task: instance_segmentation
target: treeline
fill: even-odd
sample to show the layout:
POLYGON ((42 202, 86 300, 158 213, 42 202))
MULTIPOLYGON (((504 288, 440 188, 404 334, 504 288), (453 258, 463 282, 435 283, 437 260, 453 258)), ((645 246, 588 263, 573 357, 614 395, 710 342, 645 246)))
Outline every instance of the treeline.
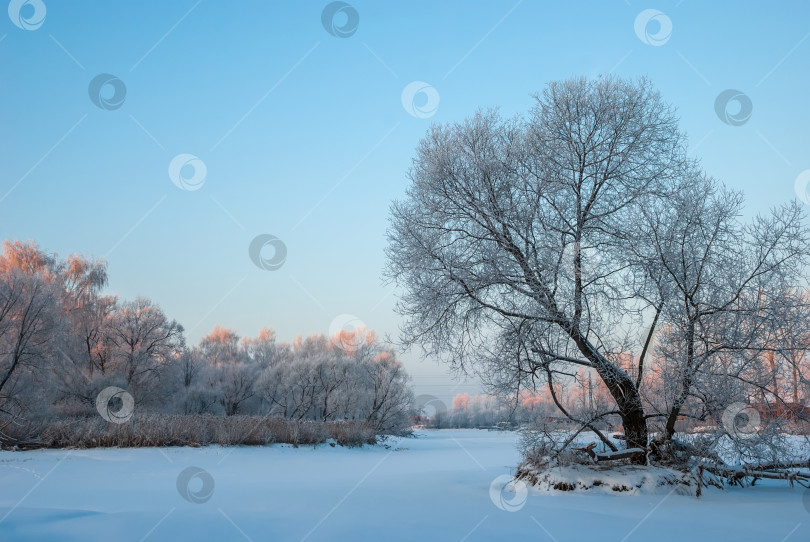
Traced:
POLYGON ((458 428, 488 428, 500 425, 507 425, 512 426, 532 420, 540 414, 540 410, 528 409, 524 408, 522 403, 506 402, 494 396, 484 394, 472 396, 468 394, 459 394, 454 397, 452 408, 437 408, 427 421, 426 426, 437 429, 458 428))
POLYGON ((62 259, 47 253, 31 242, 5 241, 0 254, 0 445, 45 445, 43 435, 49 435, 48 445, 92 445, 95 439, 63 434, 71 426, 99 432, 98 442, 116 442, 120 445, 136 445, 143 440, 128 422, 132 418, 146 435, 149 424, 198 423, 208 417, 222 417, 215 425, 230 435, 226 438, 184 437, 186 443, 265 441, 297 441, 298 427, 303 427, 316 440, 340 434, 346 442, 345 427, 355 427, 358 441, 368 441, 368 435, 407 432, 413 402, 407 375, 392 349, 378 341, 372 331, 343 332, 335 337, 315 335, 289 343, 278 342, 272 329, 263 329, 256 338, 241 338, 230 330, 217 327, 195 346, 186 346, 183 327, 147 298, 126 301, 101 293, 108 281, 104 261, 73 255, 62 259), (285 430, 260 437, 236 434, 227 428, 254 427, 236 419, 248 417, 259 420, 284 419, 296 424, 264 424, 260 427, 281 427, 285 430), (94 418, 93 425, 68 424, 64 421, 94 418), (329 431, 312 430, 312 423, 331 424, 329 431), (130 435, 122 443, 111 434, 130 435))
MULTIPOLYGON (((570 421, 562 415, 549 397, 542 393, 525 392, 516 397, 501 398, 490 394, 471 395, 464 393, 455 396, 451 408, 437 408, 432 403, 433 411, 423 424, 435 429, 458 428, 491 428, 512 429, 527 425, 538 426, 548 425, 564 427, 570 421)), ((574 403, 573 408, 578 408, 574 403)))

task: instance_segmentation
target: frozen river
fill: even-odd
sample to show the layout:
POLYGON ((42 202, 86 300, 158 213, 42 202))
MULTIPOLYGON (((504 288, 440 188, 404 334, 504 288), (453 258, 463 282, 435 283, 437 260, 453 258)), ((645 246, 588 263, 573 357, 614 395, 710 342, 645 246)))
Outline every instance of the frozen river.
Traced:
POLYGON ((472 430, 419 431, 417 438, 395 439, 386 445, 351 449, 327 446, 294 448, 282 444, 268 447, 58 450, 0 453, 0 540, 109 540, 120 541, 201 540, 372 540, 547 540, 551 541, 606 540, 699 540, 804 541, 810 539, 810 497, 803 488, 789 489, 785 483, 768 483, 748 490, 711 491, 702 499, 668 494, 633 496, 583 494, 567 495, 491 493, 492 484, 512 473, 519 460, 515 433, 472 430))

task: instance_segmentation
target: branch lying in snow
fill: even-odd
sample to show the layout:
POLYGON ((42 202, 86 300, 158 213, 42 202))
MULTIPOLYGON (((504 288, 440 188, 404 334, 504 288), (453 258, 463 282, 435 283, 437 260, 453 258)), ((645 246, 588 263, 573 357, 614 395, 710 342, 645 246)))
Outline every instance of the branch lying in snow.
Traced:
POLYGON ((789 469, 810 468, 810 459, 804 460, 793 462, 780 462, 752 465, 747 468, 754 468, 752 469, 767 471, 783 469, 789 469))
POLYGON ((810 468, 810 460, 803 460, 792 462, 753 464, 742 466, 731 466, 715 458, 709 461, 703 461, 700 467, 720 478, 725 478, 729 485, 747 486, 746 479, 751 478, 751 486, 759 479, 787 480, 792 488, 794 482, 804 487, 810 487, 810 472, 799 469, 810 468))
POLYGON ((594 462, 618 460, 623 459, 634 458, 645 454, 644 450, 640 448, 631 448, 623 450, 603 452, 595 452, 596 443, 593 442, 583 448, 575 448, 576 451, 587 453, 594 462))
MULTIPOLYGON (((810 462, 810 458, 785 461, 751 464, 739 466, 727 464, 717 453, 700 449, 686 442, 673 442, 669 443, 678 447, 675 453, 680 454, 681 461, 687 461, 691 465, 697 464, 698 468, 707 472, 719 479, 724 479, 726 484, 742 486, 754 485, 758 479, 786 480, 792 488, 794 482, 804 487, 810 487, 810 462)), ((659 456, 666 451, 660 448, 661 442, 653 440, 651 447, 659 456)))
POLYGON ((630 449, 620 450, 616 452, 611 452, 597 453, 596 457, 598 461, 605 461, 623 459, 636 457, 640 455, 644 455, 645 451, 640 448, 628 448, 630 449))
POLYGON ((759 479, 766 479, 787 480, 792 488, 794 482, 804 487, 810 487, 810 472, 771 471, 759 470, 755 467, 733 468, 717 465, 719 466, 706 466, 705 470, 709 471, 717 476, 726 478, 727 482, 732 485, 737 485, 744 486, 744 478, 753 478, 751 486, 759 479))

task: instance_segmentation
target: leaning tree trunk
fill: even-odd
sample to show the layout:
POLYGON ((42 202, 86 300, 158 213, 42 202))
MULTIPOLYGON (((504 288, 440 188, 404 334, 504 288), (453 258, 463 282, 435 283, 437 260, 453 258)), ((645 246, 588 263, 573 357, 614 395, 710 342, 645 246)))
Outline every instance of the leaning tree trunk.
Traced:
MULTIPOLYGON (((627 448, 637 448, 646 449, 648 442, 648 429, 640 395, 635 385, 627 374, 611 366, 601 369, 597 368, 597 372, 605 383, 616 403, 621 416, 627 448)), ((646 459, 642 456, 637 459, 637 463, 646 463, 646 459)))
MULTIPOLYGON (((648 432, 644 410, 639 390, 627 373, 619 368, 599 353, 588 340, 578 333, 572 333, 572 337, 583 355, 592 363, 600 377, 607 387, 617 405, 623 425, 627 448, 638 448, 646 450, 648 443, 648 432)), ((646 464, 646 456, 640 456, 633 460, 637 463, 646 464)))

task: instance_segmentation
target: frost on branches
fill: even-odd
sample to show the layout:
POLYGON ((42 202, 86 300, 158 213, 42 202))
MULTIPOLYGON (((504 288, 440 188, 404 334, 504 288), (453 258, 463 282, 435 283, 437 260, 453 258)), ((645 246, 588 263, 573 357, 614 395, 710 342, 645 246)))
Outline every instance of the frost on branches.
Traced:
POLYGON ((743 196, 707 175, 686 153, 687 143, 675 113, 646 80, 630 81, 608 77, 591 80, 577 78, 548 84, 529 114, 506 120, 494 111, 481 111, 461 123, 433 127, 419 145, 409 175, 411 182, 406 197, 392 206, 387 276, 404 290, 397 308, 406 318, 404 341, 443 358, 456 369, 479 374, 494 393, 517 397, 523 392, 546 392, 562 416, 576 423, 574 430, 554 431, 540 417, 533 430, 546 444, 527 447, 526 460, 535 469, 559 464, 609 462, 672 467, 704 479, 702 473, 734 483, 751 483, 759 477, 778 476, 804 485, 808 450, 806 441, 808 382, 803 364, 810 341, 806 268, 809 247, 804 210, 795 202, 787 202, 766 215, 742 220, 743 196), (585 379, 591 379, 591 395, 604 394, 608 401, 573 402, 569 392, 585 379))

